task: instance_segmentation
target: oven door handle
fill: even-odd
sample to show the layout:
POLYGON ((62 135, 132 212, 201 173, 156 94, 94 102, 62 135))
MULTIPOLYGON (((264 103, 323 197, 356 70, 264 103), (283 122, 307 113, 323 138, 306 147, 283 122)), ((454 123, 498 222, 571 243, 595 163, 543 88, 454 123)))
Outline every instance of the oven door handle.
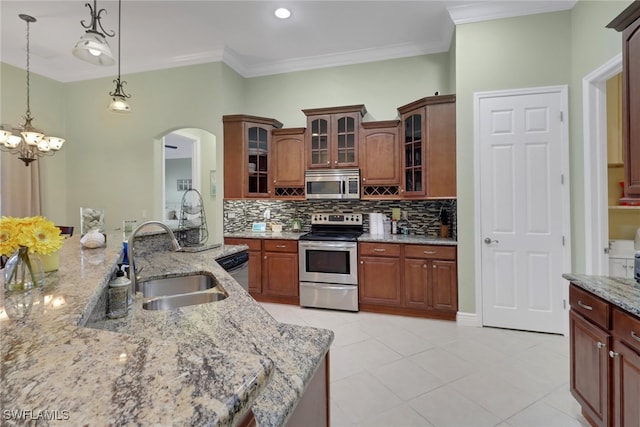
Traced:
POLYGON ((357 243, 353 242, 346 243, 324 242, 321 244, 302 242, 298 242, 301 249, 321 250, 332 249, 352 249, 357 247, 357 243))

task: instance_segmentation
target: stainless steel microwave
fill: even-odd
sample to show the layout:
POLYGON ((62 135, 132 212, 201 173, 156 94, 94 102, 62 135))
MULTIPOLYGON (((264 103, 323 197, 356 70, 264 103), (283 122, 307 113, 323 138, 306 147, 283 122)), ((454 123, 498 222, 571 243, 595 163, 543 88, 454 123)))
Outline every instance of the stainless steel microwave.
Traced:
POLYGON ((327 169, 325 170, 307 170, 305 173, 305 191, 306 199, 360 199, 360 173, 359 169, 327 169))

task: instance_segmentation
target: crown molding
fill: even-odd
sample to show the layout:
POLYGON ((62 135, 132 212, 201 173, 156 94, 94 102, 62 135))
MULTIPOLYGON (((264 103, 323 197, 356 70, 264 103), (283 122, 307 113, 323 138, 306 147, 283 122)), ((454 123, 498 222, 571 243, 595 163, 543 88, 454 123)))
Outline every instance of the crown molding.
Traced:
POLYGON ((578 0, 555 0, 553 1, 532 1, 502 2, 479 2, 472 4, 446 8, 455 25, 486 21, 535 14, 562 11, 572 9, 578 0))

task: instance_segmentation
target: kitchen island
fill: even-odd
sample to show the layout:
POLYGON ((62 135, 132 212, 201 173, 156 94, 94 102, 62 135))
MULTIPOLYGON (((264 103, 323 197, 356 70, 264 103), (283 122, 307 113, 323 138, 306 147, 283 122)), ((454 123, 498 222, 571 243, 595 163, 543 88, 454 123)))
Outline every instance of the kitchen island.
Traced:
POLYGON ((150 425, 239 425, 253 414, 258 425, 279 426, 287 423, 313 380, 319 375, 328 376, 327 356, 334 335, 331 331, 278 323, 235 282, 214 260, 233 252, 229 246, 194 253, 172 252, 141 252, 135 259, 142 279, 200 273, 213 276, 227 297, 222 301, 170 310, 144 310, 139 292, 126 318, 105 320, 105 291, 121 256, 122 246, 117 236, 109 236, 107 248, 81 249, 78 236, 67 239, 60 253, 60 270, 47 274, 45 286, 28 292, 1 292, 0 326, 2 333, 2 418, 8 426, 40 418, 46 424, 122 425, 130 423, 150 425))

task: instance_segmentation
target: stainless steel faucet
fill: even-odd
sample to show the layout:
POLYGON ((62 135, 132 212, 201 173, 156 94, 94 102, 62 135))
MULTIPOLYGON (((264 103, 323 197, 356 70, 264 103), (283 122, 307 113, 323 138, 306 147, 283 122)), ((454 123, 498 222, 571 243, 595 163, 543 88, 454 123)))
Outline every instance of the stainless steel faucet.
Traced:
POLYGON ((131 297, 135 297, 136 290, 137 274, 136 276, 134 257, 134 241, 135 237, 140 230, 146 226, 151 225, 155 225, 159 226, 165 230, 171 240, 171 243, 174 251, 179 251, 181 248, 173 232, 165 223, 154 220, 150 220, 139 225, 129 235, 127 246, 127 253, 129 264, 129 278, 131 282, 131 297))

